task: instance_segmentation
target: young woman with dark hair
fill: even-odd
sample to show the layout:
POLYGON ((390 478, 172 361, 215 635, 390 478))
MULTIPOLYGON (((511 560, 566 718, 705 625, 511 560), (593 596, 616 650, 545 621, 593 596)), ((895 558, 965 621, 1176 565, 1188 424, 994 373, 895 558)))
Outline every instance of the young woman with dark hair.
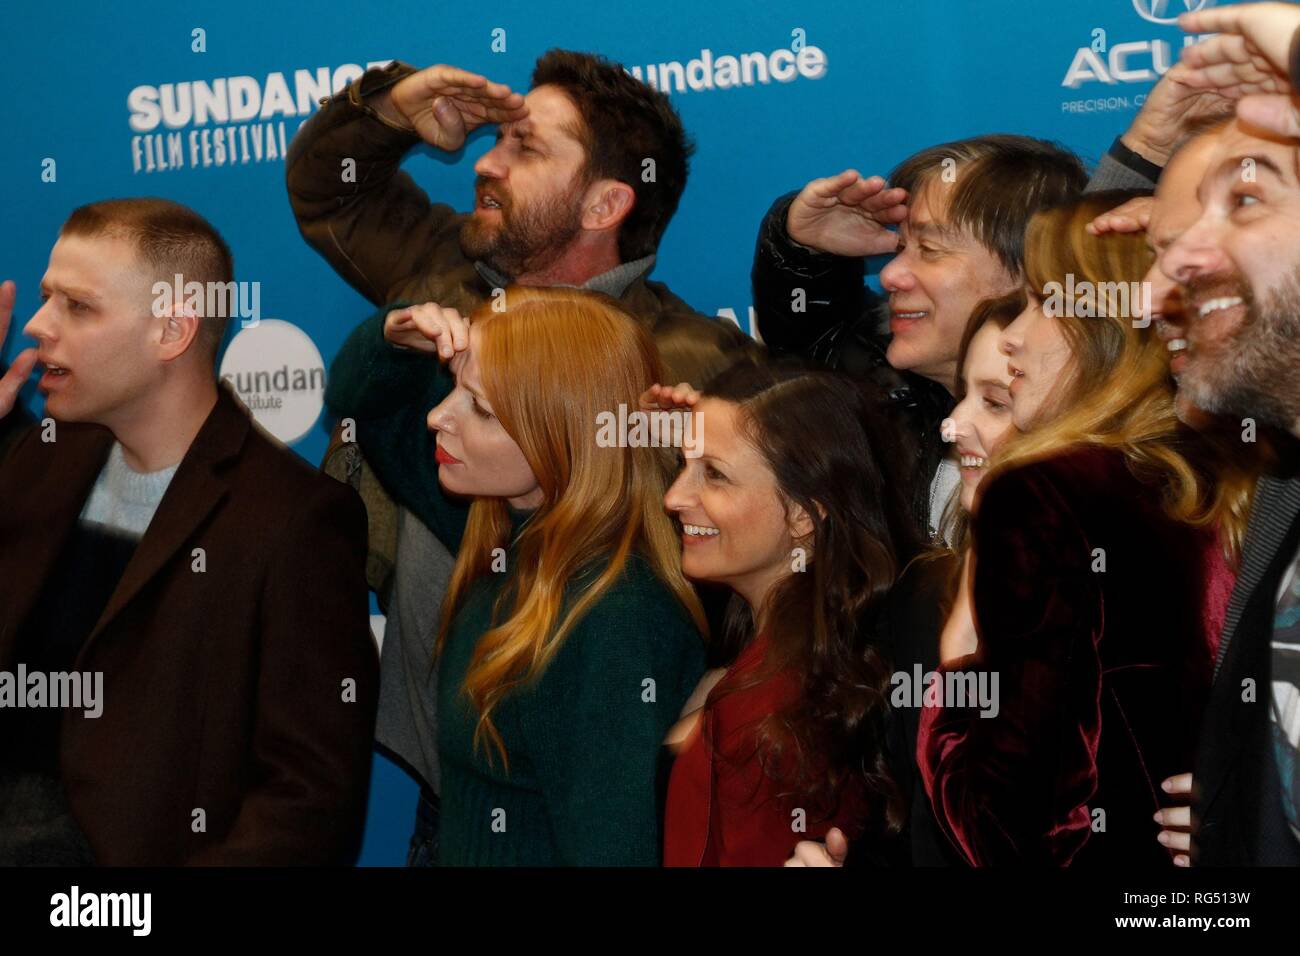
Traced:
POLYGON ((1089 236, 1084 225, 1125 197, 1098 193, 1033 217, 1026 238, 1027 307, 1001 334, 1001 347, 1010 361, 1013 432, 975 496, 968 569, 940 647, 944 670, 998 678, 996 711, 990 715, 966 701, 947 699, 923 713, 917 759, 938 820, 969 863, 1169 865, 1169 854, 1154 840, 1161 780, 1190 766, 1197 722, 1210 678, 1209 621, 1204 606, 1209 563, 1221 558, 1215 491, 1177 419, 1165 347, 1143 324, 1140 300, 1132 297, 1151 260, 1141 236, 1089 236))
POLYGON ((891 666, 872 629, 903 567, 921 548, 889 463, 902 459, 899 433, 887 416, 857 385, 834 373, 792 367, 743 365, 722 373, 700 396, 683 387, 652 390, 643 401, 652 406, 690 408, 702 424, 702 456, 688 459, 664 502, 682 525, 683 571, 690 579, 724 584, 734 591, 725 635, 731 666, 706 676, 669 741, 680 748, 670 779, 665 827, 666 865, 781 865, 802 838, 817 838, 836 825, 882 851, 904 823, 905 805, 893 781, 884 739, 891 666))

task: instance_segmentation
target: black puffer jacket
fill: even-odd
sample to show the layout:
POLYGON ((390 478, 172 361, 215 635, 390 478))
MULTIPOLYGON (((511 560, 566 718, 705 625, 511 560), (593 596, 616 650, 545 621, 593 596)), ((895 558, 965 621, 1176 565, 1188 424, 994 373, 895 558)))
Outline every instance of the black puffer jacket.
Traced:
POLYGON ((930 508, 929 485, 947 448, 941 437, 941 422, 953 411, 953 398, 943 386, 918 375, 893 369, 885 358, 889 335, 881 330, 886 302, 865 285, 865 259, 818 253, 792 241, 786 230, 787 212, 796 192, 779 197, 766 215, 760 228, 751 276, 756 322, 763 340, 773 355, 797 355, 850 374, 875 385, 898 410, 916 441, 916 459, 911 470, 907 498, 912 502, 917 526, 928 538, 930 508), (801 302, 794 292, 803 289, 801 302), (796 304, 803 304, 803 311, 795 311, 796 304))

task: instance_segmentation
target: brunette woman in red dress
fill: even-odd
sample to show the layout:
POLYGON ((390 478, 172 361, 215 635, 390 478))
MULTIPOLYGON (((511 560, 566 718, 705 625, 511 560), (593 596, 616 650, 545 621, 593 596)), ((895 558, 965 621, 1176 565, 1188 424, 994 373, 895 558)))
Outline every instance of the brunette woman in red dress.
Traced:
POLYGON ((685 387, 652 389, 642 403, 648 406, 694 409, 702 426, 702 455, 688 456, 664 502, 682 526, 684 572, 691 579, 726 584, 734 593, 723 638, 730 652, 731 666, 707 674, 668 740, 678 751, 669 783, 665 824, 666 866, 781 866, 801 839, 819 839, 834 825, 860 841, 862 862, 894 853, 905 810, 888 768, 883 740, 891 667, 872 637, 874 620, 905 564, 919 549, 888 462, 905 460, 902 439, 886 416, 857 385, 834 373, 793 367, 741 365, 718 377, 702 396, 685 387))

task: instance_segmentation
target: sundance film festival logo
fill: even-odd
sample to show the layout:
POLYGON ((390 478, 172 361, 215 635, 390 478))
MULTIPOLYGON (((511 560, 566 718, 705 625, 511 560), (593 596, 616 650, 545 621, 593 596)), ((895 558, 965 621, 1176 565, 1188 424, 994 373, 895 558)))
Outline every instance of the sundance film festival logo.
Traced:
POLYGON ((221 167, 282 160, 293 132, 286 131, 286 118, 305 117, 315 110, 320 100, 340 91, 371 67, 381 67, 392 61, 372 61, 363 67, 357 64, 296 70, 290 76, 278 71, 267 74, 263 81, 247 75, 201 80, 137 86, 128 93, 129 125, 135 134, 131 139, 132 172, 154 172, 187 168, 221 167))
POLYGON ((710 48, 700 49, 699 56, 686 61, 676 60, 632 67, 626 71, 662 93, 698 92, 765 85, 771 82, 788 83, 801 79, 822 79, 827 73, 826 53, 819 47, 809 44, 804 28, 792 28, 790 45, 766 52, 756 51, 716 55, 710 48))

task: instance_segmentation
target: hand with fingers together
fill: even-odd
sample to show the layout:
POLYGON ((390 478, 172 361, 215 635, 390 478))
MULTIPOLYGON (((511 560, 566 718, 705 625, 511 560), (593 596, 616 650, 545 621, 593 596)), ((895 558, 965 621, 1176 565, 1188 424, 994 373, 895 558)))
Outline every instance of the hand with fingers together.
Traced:
POLYGON ((855 170, 850 169, 831 177, 813 180, 804 187, 793 201, 787 215, 787 231, 791 239, 809 248, 834 255, 860 257, 894 252, 898 243, 898 235, 891 228, 907 218, 907 192, 900 188, 888 188, 883 177, 875 176, 865 179, 855 170))
POLYGON ((440 149, 454 151, 460 149, 470 132, 483 125, 513 122, 524 119, 528 114, 523 95, 512 91, 506 85, 489 81, 486 77, 451 66, 440 64, 423 69, 404 78, 393 86, 387 97, 396 118, 404 122, 426 142, 440 149))
POLYGON ((1185 867, 1190 866, 1191 810, 1190 804, 1193 778, 1191 773, 1182 773, 1166 779, 1161 786, 1167 794, 1187 800, 1182 805, 1164 808, 1156 812, 1154 818, 1161 828, 1157 836, 1158 841, 1173 853, 1173 861, 1176 866, 1185 867))
POLYGON ((1300 6, 1288 3, 1257 3, 1219 8, 1180 15, 1178 23, 1187 32, 1219 34, 1184 50, 1179 64, 1186 70, 1186 82, 1193 87, 1215 91, 1237 103, 1237 115, 1243 120, 1287 137, 1300 137, 1300 102, 1294 88, 1291 66, 1291 51, 1300 27, 1300 6))
POLYGON ((639 399, 640 410, 648 412, 657 411, 693 410, 701 397, 700 392, 688 383, 680 383, 675 386, 655 384, 642 393, 639 399))
POLYGON ((398 347, 435 354, 444 361, 449 360, 457 353, 469 348, 469 322, 454 309, 441 307, 433 302, 391 310, 385 317, 383 332, 386 340, 398 347))
POLYGON ((1189 68, 1180 61, 1167 71, 1147 96, 1139 112, 1121 138, 1121 142, 1130 149, 1159 166, 1167 164, 1177 146, 1186 136, 1191 125, 1205 117, 1220 116, 1227 118, 1231 116, 1232 104, 1222 91, 1191 83, 1189 68))
MULTIPOLYGON (((7 416, 13 409, 17 401, 18 393, 29 377, 37 362, 37 350, 29 347, 18 354, 9 368, 0 379, 0 418, 7 416)), ((11 279, 0 283, 0 344, 4 341, 8 332, 16 299, 16 285, 11 279)))
POLYGON ((1154 204, 1154 198, 1149 196, 1138 196, 1095 218, 1085 227, 1090 234, 1098 236, 1110 233, 1134 233, 1144 231, 1148 228, 1152 209, 1154 204))

